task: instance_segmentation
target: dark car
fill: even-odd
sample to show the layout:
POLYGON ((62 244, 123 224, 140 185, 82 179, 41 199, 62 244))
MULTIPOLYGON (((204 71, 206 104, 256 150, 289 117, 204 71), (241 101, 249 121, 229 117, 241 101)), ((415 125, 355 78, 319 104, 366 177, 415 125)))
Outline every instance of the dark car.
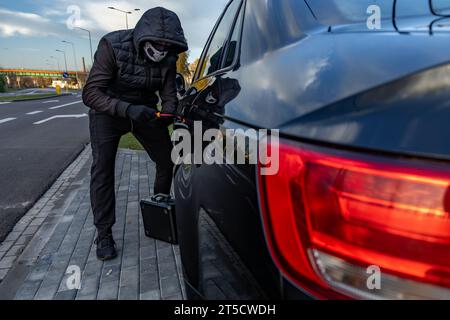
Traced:
MULTIPOLYGON (((216 139, 244 137, 245 146, 262 139, 261 129, 279 129, 279 143, 274 131, 267 131, 269 145, 279 151, 276 174, 261 174, 267 166, 264 162, 236 164, 232 161, 216 164, 193 161, 178 165, 175 175, 175 194, 180 251, 189 298, 216 299, 344 299, 348 298, 403 299, 450 299, 450 36, 449 0, 234 0, 229 3, 208 40, 192 82, 181 100, 180 109, 186 117, 193 139, 213 128, 220 133, 216 139), (202 127, 195 128, 195 120, 201 121, 202 127)), ((221 150, 223 159, 230 150, 248 159, 255 157, 255 150, 243 150, 232 144, 221 150)), ((201 149, 206 150, 213 142, 202 142, 201 149)))

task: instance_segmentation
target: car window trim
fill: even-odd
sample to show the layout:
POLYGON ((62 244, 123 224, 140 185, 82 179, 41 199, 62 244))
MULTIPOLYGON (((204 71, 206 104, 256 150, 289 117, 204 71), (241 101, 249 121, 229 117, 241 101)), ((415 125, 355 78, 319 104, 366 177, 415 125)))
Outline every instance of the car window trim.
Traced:
POLYGON ((192 83, 196 82, 198 78, 198 74, 201 69, 205 56, 206 53, 209 49, 210 44, 213 38, 216 33, 218 27, 222 21, 223 18, 230 6, 234 0, 230 0, 226 6, 225 7, 220 16, 215 24, 213 29, 209 35, 209 36, 200 56, 199 62, 195 71, 192 83))
MULTIPOLYGON (((228 69, 232 69, 230 67, 234 67, 234 61, 232 66, 225 69, 220 69, 215 71, 200 78, 198 73, 199 73, 204 62, 205 56, 208 51, 210 47, 211 42, 214 37, 219 26, 233 1, 240 1, 240 5, 238 9, 237 13, 233 21, 233 27, 231 27, 227 38, 224 42, 224 47, 229 40, 233 29, 234 32, 234 24, 237 20, 246 1, 244 0, 231 0, 227 5, 215 26, 208 39, 207 43, 204 48, 196 70, 192 84, 222 72, 228 69)), ((222 66, 222 61, 223 51, 220 58, 220 66, 222 66)))
POLYGON ((246 0, 244 0, 241 5, 234 20, 233 25, 231 29, 222 56, 221 69, 217 71, 230 69, 228 68, 234 69, 238 63, 238 59, 240 55, 242 39, 243 28, 244 24, 245 12, 246 4, 246 0), (227 56, 231 41, 237 26, 238 26, 238 23, 241 23, 237 41, 236 48, 234 55, 233 60, 230 66, 224 67, 226 60, 226 56, 227 56))

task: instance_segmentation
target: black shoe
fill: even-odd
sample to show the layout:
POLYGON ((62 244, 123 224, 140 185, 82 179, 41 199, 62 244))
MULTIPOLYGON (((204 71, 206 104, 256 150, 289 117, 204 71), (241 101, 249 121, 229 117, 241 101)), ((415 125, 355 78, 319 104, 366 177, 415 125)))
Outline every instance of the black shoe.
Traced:
POLYGON ((108 235, 103 237, 98 237, 95 242, 97 246, 96 253, 98 259, 104 261, 114 259, 117 255, 115 242, 113 239, 112 235, 108 235))

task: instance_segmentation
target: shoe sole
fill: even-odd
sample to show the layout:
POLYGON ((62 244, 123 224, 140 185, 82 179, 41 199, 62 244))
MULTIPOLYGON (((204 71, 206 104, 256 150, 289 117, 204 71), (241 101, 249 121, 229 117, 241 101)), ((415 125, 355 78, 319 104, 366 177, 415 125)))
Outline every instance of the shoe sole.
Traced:
POLYGON ((108 256, 101 258, 97 256, 98 260, 103 261, 111 260, 117 257, 117 254, 115 254, 111 256, 108 256))

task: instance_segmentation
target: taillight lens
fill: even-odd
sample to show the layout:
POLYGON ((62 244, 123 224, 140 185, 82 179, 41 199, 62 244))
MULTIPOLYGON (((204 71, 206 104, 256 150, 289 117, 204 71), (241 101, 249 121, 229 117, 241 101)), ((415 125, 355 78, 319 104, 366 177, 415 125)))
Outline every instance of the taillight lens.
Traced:
POLYGON ((392 299, 401 298, 439 298, 450 299, 450 260, 450 171, 447 166, 435 164, 428 165, 348 153, 338 153, 298 146, 283 144, 279 146, 279 172, 275 175, 259 176, 261 201, 269 244, 273 257, 287 277, 312 294, 324 298, 339 298, 343 297, 392 299), (369 266, 377 266, 381 271, 381 288, 372 288, 366 285, 371 274, 366 272, 369 266))

